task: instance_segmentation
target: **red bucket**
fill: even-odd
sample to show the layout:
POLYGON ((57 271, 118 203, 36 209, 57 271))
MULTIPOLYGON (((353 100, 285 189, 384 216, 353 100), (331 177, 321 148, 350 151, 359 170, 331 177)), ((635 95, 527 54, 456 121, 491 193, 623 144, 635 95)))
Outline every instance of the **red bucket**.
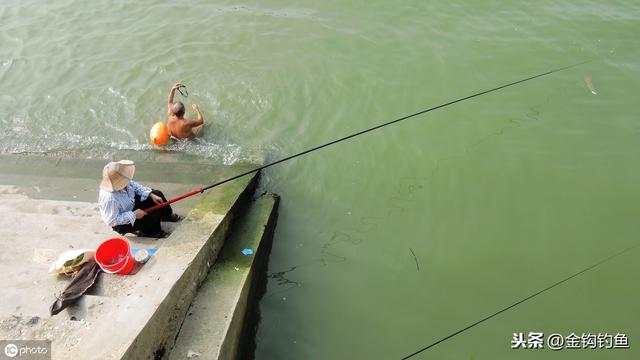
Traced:
POLYGON ((120 238, 112 238, 104 241, 96 250, 95 259, 102 270, 107 273, 126 275, 130 273, 134 266, 134 259, 130 251, 130 246, 127 240, 120 238))

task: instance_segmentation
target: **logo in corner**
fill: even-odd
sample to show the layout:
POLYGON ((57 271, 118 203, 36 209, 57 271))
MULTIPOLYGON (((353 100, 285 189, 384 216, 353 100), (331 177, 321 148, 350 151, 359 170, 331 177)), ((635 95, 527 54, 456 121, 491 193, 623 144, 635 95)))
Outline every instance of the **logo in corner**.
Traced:
POLYGON ((4 352, 6 356, 12 358, 18 355, 18 348, 16 345, 12 344, 7 344, 4 349, 4 352))

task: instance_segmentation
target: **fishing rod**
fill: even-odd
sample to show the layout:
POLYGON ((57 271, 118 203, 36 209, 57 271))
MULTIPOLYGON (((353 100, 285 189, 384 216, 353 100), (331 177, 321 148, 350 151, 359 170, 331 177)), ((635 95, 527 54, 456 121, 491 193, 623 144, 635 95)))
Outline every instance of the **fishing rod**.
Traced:
POLYGON ((144 210, 148 213, 159 209, 173 203, 224 184, 242 177, 249 175, 278 164, 301 156, 309 153, 364 134, 411 118, 480 96, 522 83, 558 72, 579 66, 592 61, 588 60, 535 75, 519 80, 466 96, 426 109, 378 125, 331 141, 286 157, 256 168, 219 181, 205 187, 197 189, 144 210))

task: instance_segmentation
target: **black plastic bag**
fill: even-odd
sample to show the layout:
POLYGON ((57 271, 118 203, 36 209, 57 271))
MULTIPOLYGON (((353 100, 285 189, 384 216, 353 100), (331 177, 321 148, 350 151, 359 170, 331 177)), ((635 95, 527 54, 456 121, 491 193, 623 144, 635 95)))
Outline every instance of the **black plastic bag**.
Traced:
POLYGON ((80 270, 75 275, 60 296, 57 296, 57 300, 51 305, 50 312, 52 316, 57 314, 80 298, 87 290, 93 286, 98 276, 102 271, 97 263, 93 261, 91 261, 84 264, 80 270))

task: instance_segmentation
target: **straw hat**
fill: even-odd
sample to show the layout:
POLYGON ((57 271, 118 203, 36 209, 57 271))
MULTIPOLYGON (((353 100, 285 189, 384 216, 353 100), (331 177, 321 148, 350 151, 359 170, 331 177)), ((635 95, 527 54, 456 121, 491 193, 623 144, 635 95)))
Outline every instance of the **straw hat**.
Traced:
POLYGON ((133 177, 135 170, 134 162, 130 160, 120 160, 120 161, 108 163, 103 169, 102 180, 99 187, 104 191, 110 192, 117 191, 124 189, 133 177))

